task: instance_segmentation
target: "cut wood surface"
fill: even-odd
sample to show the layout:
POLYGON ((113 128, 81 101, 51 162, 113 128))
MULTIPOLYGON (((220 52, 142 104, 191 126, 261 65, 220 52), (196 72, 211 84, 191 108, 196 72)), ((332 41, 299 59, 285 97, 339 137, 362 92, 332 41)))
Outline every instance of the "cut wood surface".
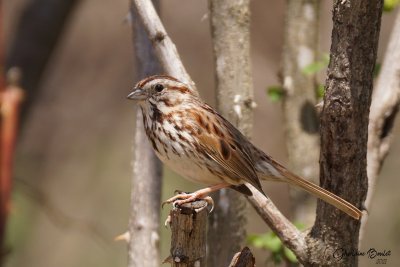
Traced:
POLYGON ((170 262, 173 267, 202 267, 206 266, 206 241, 207 237, 206 233, 208 213, 207 205, 206 201, 201 200, 182 205, 182 206, 171 209, 169 220, 172 234, 171 239, 171 253, 166 262, 170 262))

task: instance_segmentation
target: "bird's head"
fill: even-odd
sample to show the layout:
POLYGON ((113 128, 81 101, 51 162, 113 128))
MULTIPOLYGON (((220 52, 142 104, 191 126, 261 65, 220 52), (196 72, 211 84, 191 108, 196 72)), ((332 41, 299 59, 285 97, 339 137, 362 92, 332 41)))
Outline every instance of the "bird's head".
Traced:
POLYGON ((187 84, 181 82, 175 78, 169 76, 163 75, 157 75, 148 77, 142 80, 136 84, 133 90, 127 97, 129 99, 138 101, 141 106, 146 109, 146 107, 156 106, 160 110, 164 108, 171 108, 179 106, 181 104, 194 99, 197 99, 197 95, 191 90, 187 84))

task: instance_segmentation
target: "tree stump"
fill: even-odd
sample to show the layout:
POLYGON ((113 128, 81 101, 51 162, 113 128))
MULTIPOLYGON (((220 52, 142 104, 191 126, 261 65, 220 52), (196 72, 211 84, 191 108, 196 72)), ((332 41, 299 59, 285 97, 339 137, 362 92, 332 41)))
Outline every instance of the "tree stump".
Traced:
POLYGON ((207 206, 207 202, 203 200, 199 200, 191 203, 187 203, 179 207, 176 207, 171 210, 168 220, 170 224, 172 234, 171 239, 171 244, 170 255, 165 262, 170 262, 172 267, 202 267, 206 266, 206 236, 208 211, 207 206))

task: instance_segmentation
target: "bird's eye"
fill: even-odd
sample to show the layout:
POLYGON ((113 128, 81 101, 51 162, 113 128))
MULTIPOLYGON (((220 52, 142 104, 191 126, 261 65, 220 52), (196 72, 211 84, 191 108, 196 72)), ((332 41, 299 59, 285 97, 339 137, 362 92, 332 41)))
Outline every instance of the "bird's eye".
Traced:
POLYGON ((157 92, 161 92, 164 88, 165 87, 161 84, 156 84, 155 87, 154 87, 157 92))

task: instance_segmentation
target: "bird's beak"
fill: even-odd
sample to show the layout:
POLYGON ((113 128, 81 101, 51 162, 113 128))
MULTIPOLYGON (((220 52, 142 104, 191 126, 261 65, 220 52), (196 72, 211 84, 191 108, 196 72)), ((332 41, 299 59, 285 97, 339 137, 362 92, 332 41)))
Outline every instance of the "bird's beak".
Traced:
POLYGON ((144 100, 148 98, 148 94, 147 93, 144 89, 140 88, 134 88, 133 92, 130 93, 127 97, 128 99, 135 100, 144 100))

